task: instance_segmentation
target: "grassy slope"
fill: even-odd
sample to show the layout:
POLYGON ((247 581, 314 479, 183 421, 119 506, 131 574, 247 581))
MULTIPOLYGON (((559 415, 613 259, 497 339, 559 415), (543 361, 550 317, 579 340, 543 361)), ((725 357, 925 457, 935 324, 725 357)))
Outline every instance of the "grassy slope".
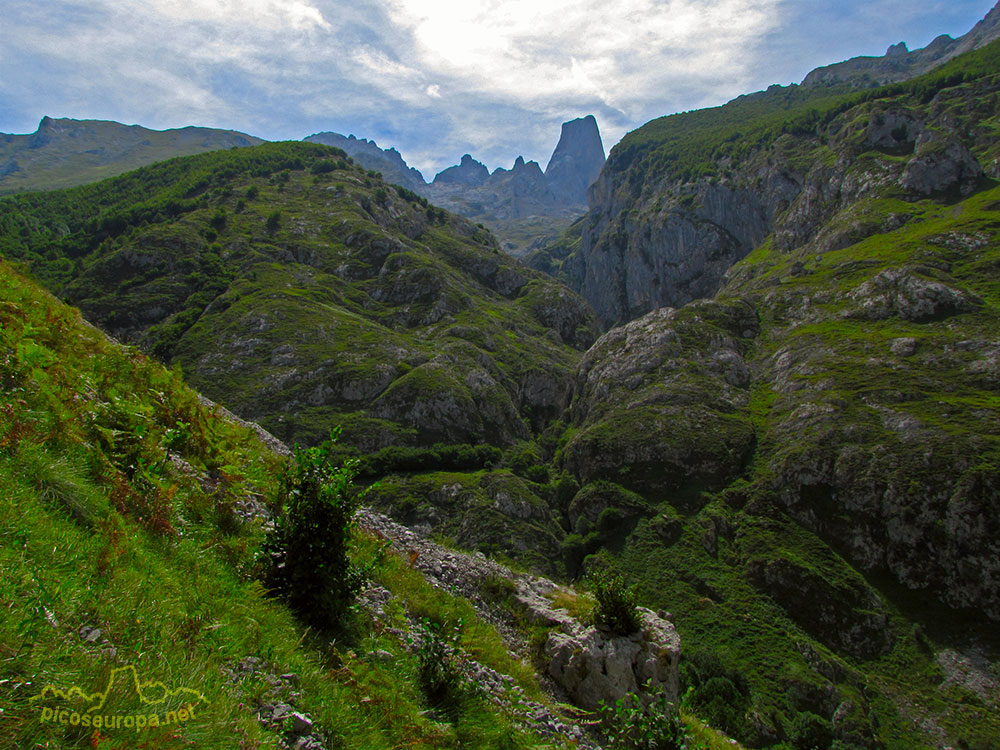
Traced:
POLYGON ((235 132, 195 127, 158 131, 113 122, 90 120, 81 121, 45 118, 35 134, 0 136, 0 161, 6 174, 0 177, 0 194, 40 190, 52 190, 70 187, 111 177, 161 160, 215 150, 263 143, 260 139, 235 132))
MULTIPOLYGON (((91 731, 39 722, 39 707, 29 700, 47 685, 100 689, 115 667, 135 666, 141 677, 202 692, 209 702, 190 722, 138 736, 156 747, 276 747, 277 734, 259 723, 253 713, 272 687, 263 673, 227 674, 249 655, 264 659, 273 674, 297 673, 301 679, 296 707, 308 713, 331 739, 330 747, 527 747, 539 742, 517 730, 483 698, 469 697, 450 724, 425 717, 426 702, 418 686, 416 658, 396 638, 359 613, 335 640, 313 638, 247 576, 262 535, 260 522, 243 520, 235 511, 242 502, 266 503, 281 462, 248 429, 233 425, 202 405, 178 377, 133 350, 112 344, 68 309, 5 264, 0 264, 0 556, 5 573, 0 591, 0 697, 0 747, 111 747, 138 737, 131 731, 91 731), (101 630, 92 642, 81 638, 83 626, 101 630), (381 649, 393 657, 374 661, 368 655, 381 649)), ((465 617, 463 642, 478 659, 517 677, 530 695, 539 694, 529 674, 511 660, 495 631, 475 619, 469 606, 429 586, 392 555, 376 568, 375 579, 393 593, 392 623, 404 626, 406 612, 452 624, 465 617)), ((376 545, 361 538, 358 555, 372 556, 376 545)))
POLYGON ((107 182, 63 192, 7 199, 4 215, 5 255, 30 259, 33 269, 47 284, 80 305, 87 317, 114 333, 182 366, 194 384, 287 439, 321 440, 335 422, 345 423, 345 437, 374 448, 392 442, 468 442, 489 424, 498 426, 492 440, 502 445, 527 434, 522 418, 537 426, 556 415, 554 407, 521 400, 522 380, 538 376, 562 390, 575 354, 563 341, 585 345, 590 325, 584 305, 543 276, 518 266, 498 252, 489 234, 347 163, 337 150, 313 144, 270 144, 260 147, 172 161, 107 182), (404 402, 432 398, 453 404, 436 414, 417 413, 404 402), (481 373, 467 383, 455 379, 455 365, 481 373), (260 382, 282 384, 261 391, 260 382), (556 309, 551 304, 563 296, 566 304, 556 309), (313 170, 319 162, 330 171, 313 170))

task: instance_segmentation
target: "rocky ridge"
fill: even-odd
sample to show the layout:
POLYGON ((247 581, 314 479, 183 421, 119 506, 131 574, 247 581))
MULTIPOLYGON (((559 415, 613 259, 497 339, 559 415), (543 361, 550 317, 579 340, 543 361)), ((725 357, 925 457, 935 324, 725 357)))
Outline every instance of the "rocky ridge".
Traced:
POLYGON ((563 124, 559 141, 544 171, 536 162, 518 158, 510 170, 499 168, 490 174, 486 167, 467 154, 462 157, 461 164, 442 171, 422 192, 435 203, 470 218, 488 220, 521 219, 536 215, 578 215, 586 208, 586 190, 597 177, 605 162, 605 155, 596 119, 589 115, 563 124))
POLYGON ((338 133, 325 131, 308 136, 302 140, 340 148, 366 168, 380 172, 387 182, 400 185, 411 190, 421 190, 426 183, 420 171, 408 166, 395 148, 381 149, 375 141, 356 137, 352 134, 346 137, 338 133))
POLYGON ((942 74, 935 80, 936 96, 892 94, 850 107, 853 99, 831 109, 819 123, 808 110, 800 110, 801 126, 791 113, 784 133, 772 129, 759 136, 763 145, 735 159, 728 155, 699 167, 711 177, 672 176, 671 171, 652 166, 673 158, 669 150, 659 157, 649 138, 687 128, 707 130, 731 108, 735 118, 741 110, 779 105, 790 94, 774 91, 761 102, 738 100, 718 110, 678 115, 645 126, 619 143, 589 194, 590 210, 580 229, 580 242, 569 254, 556 246, 533 257, 532 266, 554 271, 591 303, 605 324, 624 322, 659 306, 676 307, 718 291, 726 270, 772 235, 778 247, 791 251, 818 233, 826 233, 826 248, 856 240, 862 227, 849 234, 830 235, 836 215, 859 201, 888 193, 916 198, 971 194, 983 176, 998 173, 988 124, 989 108, 979 104, 997 95, 997 82, 981 74, 974 83, 950 87, 942 74))
POLYGON ((1000 5, 995 7, 966 34, 956 39, 946 35, 937 36, 928 46, 911 52, 904 41, 890 46, 883 57, 856 57, 849 60, 818 68, 810 72, 802 82, 803 87, 817 87, 846 83, 857 88, 872 87, 905 80, 925 73, 959 55, 986 45, 1000 37, 1000 5))
MULTIPOLYGON (((395 551, 407 558, 433 585, 467 598, 482 618, 498 626, 513 654, 527 661, 531 647, 517 624, 520 617, 549 629, 543 646, 552 697, 559 702, 569 700, 582 709, 596 712, 602 700, 610 704, 628 694, 642 692, 642 686, 662 691, 668 701, 677 705, 680 640, 666 615, 640 610, 644 628, 633 636, 613 636, 579 622, 568 611, 553 604, 554 593, 572 593, 553 581, 529 574, 518 574, 480 554, 469 554, 443 548, 380 514, 364 509, 357 515, 360 526, 380 539, 388 540, 395 551), (505 607, 483 591, 486 585, 496 586, 496 580, 508 581, 513 588, 509 605, 505 607)), ((518 713, 522 722, 545 736, 574 739, 584 748, 597 747, 584 728, 554 714, 546 706, 509 693, 510 678, 489 670, 466 655, 462 658, 467 679, 488 689, 500 703, 518 713)), ((361 604, 377 615, 385 593, 371 588, 361 594, 361 604)))

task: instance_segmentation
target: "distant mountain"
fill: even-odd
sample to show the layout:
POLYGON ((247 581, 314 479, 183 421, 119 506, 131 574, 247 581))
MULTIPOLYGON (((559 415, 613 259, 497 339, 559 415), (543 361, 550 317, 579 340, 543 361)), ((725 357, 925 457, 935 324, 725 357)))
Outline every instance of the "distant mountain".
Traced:
POLYGON ((328 132, 314 134, 303 140, 341 148, 363 168, 380 172, 387 182, 400 185, 421 195, 436 204, 474 221, 486 224, 497 236, 504 250, 513 255, 520 255, 554 240, 587 208, 586 190, 598 177, 606 159, 597 122, 592 114, 563 124, 560 139, 544 171, 537 162, 518 157, 511 169, 498 168, 491 173, 485 165, 469 154, 463 155, 459 163, 443 170, 428 184, 421 173, 407 164, 395 148, 381 149, 375 141, 328 132))
POLYGON ((426 182, 419 170, 409 167, 395 148, 381 149, 374 140, 356 138, 353 134, 348 136, 333 132, 321 132, 308 136, 302 140, 340 148, 365 168, 382 173, 384 180, 417 191, 426 186, 426 182))
POLYGON ((842 62, 818 68, 809 73, 802 82, 802 86, 813 87, 845 83, 857 88, 867 88, 906 80, 925 73, 961 54, 981 47, 1000 37, 1000 2, 972 30, 957 39, 941 34, 925 48, 909 51, 904 41, 890 46, 883 57, 859 56, 842 62))
POLYGON ((31 134, 0 134, 0 194, 71 187, 117 175, 165 159, 216 150, 251 146, 263 143, 261 139, 236 131, 194 127, 156 131, 136 125, 130 126, 111 121, 62 119, 46 117, 42 119, 36 132, 31 134))
POLYGON ((592 114, 563 124, 560 139, 545 171, 545 176, 550 188, 555 194, 560 195, 570 202, 585 205, 587 201, 587 189, 597 178, 606 161, 606 157, 596 120, 592 114))
POLYGON ((488 220, 522 219, 532 216, 576 216, 586 210, 586 190, 597 178, 606 159, 596 119, 589 115, 563 124, 561 136, 544 172, 536 162, 518 158, 510 170, 499 168, 490 174, 485 166, 467 154, 462 157, 462 162, 439 173, 424 194, 436 203, 470 218, 488 220))

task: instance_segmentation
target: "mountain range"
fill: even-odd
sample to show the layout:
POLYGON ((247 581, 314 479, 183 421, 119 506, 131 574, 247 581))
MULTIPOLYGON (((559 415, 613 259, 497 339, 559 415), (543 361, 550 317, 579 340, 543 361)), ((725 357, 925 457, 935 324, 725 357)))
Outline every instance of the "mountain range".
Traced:
MULTIPOLYGON (((1000 285, 1000 146, 997 142, 1000 56, 995 9, 965 38, 826 69, 798 86, 774 87, 714 108, 656 119, 614 146, 593 184, 587 175, 605 155, 592 117, 567 123, 547 168, 523 160, 491 174, 470 155, 426 184, 395 152, 356 138, 317 133, 333 142, 259 144, 173 159, 97 183, 0 199, 0 251, 108 333, 159 358, 200 391, 283 440, 314 445, 342 426, 339 458, 355 458, 371 506, 448 545, 502 558, 562 582, 612 570, 634 584, 634 596, 675 627, 684 648, 677 675, 679 708, 750 748, 995 748, 1000 732, 1000 540, 1000 285), (550 195, 577 196, 589 183, 587 212, 523 263, 505 253, 490 230, 435 204, 480 201, 500 219, 521 219, 550 195)), ((216 457, 207 419, 189 404, 171 421, 162 415, 178 385, 111 387, 106 368, 72 372, 80 385, 54 390, 69 375, 47 351, 82 336, 36 292, 22 290, 0 305, 6 347, 0 376, 23 396, 0 411, 0 449, 17 452, 19 434, 42 442, 86 434, 71 477, 108 484, 125 525, 202 535, 202 516, 231 529, 231 487, 254 481, 269 458, 216 457), (164 498, 200 481, 211 489, 175 511, 164 498), (96 417, 28 418, 55 404, 96 417), (175 440, 192 473, 168 458, 175 440), (48 340, 44 320, 67 332, 48 340)), ((556 652, 571 660, 588 650, 578 641, 561 650, 560 614, 503 615, 520 588, 496 571, 487 594, 510 638, 537 645, 530 657, 545 674, 566 676, 556 652)), ((37 501, 65 503, 83 529, 99 519, 39 469, 37 501)), ((248 545, 213 529, 197 542, 245 565, 248 545)), ((326 672, 378 682, 350 652, 326 672)), ((102 526, 102 566, 116 561, 111 526, 102 526)), ((390 596, 376 592, 365 606, 396 613, 390 596)), ((430 549, 412 547, 409 572, 430 549)), ((372 626, 381 648, 396 635, 372 626)), ((411 599, 401 620, 424 616, 411 599)), ((426 567, 445 577, 444 554, 426 567)), ((201 629, 178 623, 178 636, 201 629)))

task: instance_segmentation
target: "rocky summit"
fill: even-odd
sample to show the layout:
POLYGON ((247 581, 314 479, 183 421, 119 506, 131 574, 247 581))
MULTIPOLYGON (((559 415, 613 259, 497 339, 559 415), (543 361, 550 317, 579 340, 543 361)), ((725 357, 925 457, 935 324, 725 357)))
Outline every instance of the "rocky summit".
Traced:
POLYGON ((420 171, 407 165, 400 154, 393 148, 381 149, 375 141, 350 135, 346 137, 338 133, 330 132, 322 132, 305 137, 303 141, 317 143, 340 148, 366 168, 379 172, 387 182, 400 185, 412 190, 418 190, 426 184, 420 171))
POLYGON ((563 196, 566 202, 586 206, 587 191, 597 178, 604 165, 606 158, 596 120, 592 114, 587 116, 563 123, 560 138, 545 170, 545 178, 553 193, 563 196))

